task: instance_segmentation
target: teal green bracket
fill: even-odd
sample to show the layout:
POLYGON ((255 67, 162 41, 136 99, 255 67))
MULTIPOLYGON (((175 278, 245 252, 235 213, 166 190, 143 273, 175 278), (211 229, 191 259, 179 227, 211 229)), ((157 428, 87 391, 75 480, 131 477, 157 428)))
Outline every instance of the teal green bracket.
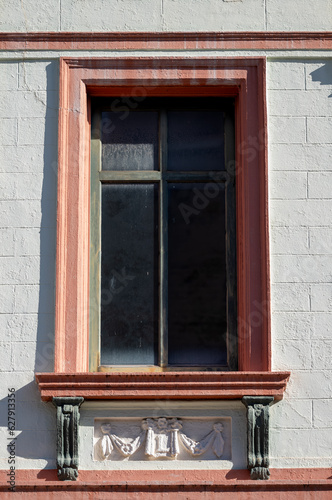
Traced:
POLYGON ((270 478, 269 463, 269 410, 270 404, 274 401, 274 397, 266 396, 245 396, 242 398, 242 402, 247 408, 247 465, 252 479, 266 480, 270 478))
POLYGON ((80 415, 79 411, 80 407, 84 400, 84 397, 54 397, 52 401, 57 410, 57 462, 58 478, 61 480, 76 480, 78 476, 78 465, 79 457, 78 453, 79 439, 79 419, 80 415))

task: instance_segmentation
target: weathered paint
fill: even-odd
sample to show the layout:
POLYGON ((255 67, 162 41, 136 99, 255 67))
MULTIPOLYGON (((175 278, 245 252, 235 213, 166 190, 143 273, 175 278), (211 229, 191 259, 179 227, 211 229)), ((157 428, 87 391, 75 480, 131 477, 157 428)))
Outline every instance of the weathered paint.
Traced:
POLYGON ((126 373, 122 372, 114 373, 37 373, 36 378, 41 394, 42 400, 49 401, 54 396, 60 397, 81 396, 87 399, 185 399, 197 400, 204 399, 240 399, 244 396, 273 396, 277 399, 281 399, 285 390, 290 374, 289 372, 187 372, 162 372, 158 373, 140 372, 126 373))
POLYGON ((248 371, 269 370, 271 365, 270 321, 269 238, 267 174, 267 122, 265 100, 265 59, 249 59, 197 58, 193 59, 137 58, 115 59, 62 59, 60 66, 59 172, 58 190, 57 262, 55 372, 88 372, 89 292, 89 237, 90 157, 86 151, 90 143, 88 118, 87 95, 124 95, 131 96, 137 87, 142 88, 146 95, 232 95, 236 98, 236 142, 237 172, 236 200, 238 303, 238 369, 248 371), (253 135, 261 144, 254 158, 250 155, 249 140, 253 135), (261 316, 259 322, 251 320, 257 313, 261 316), (257 311, 257 304, 261 305, 262 310, 257 311))
POLYGON ((331 496, 332 484, 330 477, 330 469, 302 469, 279 470, 271 470, 271 479, 267 481, 253 481, 249 479, 249 471, 245 470, 217 471, 154 471, 151 477, 151 471, 80 471, 79 479, 74 483, 66 484, 66 490, 64 484, 56 480, 56 470, 35 471, 31 470, 21 471, 17 483, 16 493, 5 491, 6 486, 1 486, 1 498, 10 499, 14 495, 24 498, 41 498, 50 499, 64 497, 90 499, 111 499, 124 498, 132 500, 141 499, 162 500, 160 499, 174 500, 179 498, 188 499, 218 499, 221 495, 228 500, 236 498, 241 500, 262 499, 274 500, 277 494, 279 500, 288 500, 291 494, 294 499, 315 500, 318 494, 324 500, 329 500, 331 496))
POLYGON ((6 50, 78 50, 121 50, 125 51, 136 50, 243 50, 318 50, 328 50, 332 48, 332 33, 328 31, 318 32, 284 32, 257 32, 252 31, 248 32, 202 32, 190 33, 186 32, 160 33, 143 32, 121 33, 79 33, 66 32, 24 33, 0 33, 0 50, 6 50))

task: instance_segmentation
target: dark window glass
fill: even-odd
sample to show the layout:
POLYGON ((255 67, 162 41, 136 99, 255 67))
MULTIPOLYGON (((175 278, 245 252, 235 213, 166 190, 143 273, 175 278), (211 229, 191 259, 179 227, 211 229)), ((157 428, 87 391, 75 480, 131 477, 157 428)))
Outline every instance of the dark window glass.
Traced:
POLYGON ((226 277, 225 234, 225 191, 222 185, 212 183, 175 183, 168 186, 168 268, 169 272, 168 285, 169 294, 168 305, 168 353, 170 365, 227 365, 226 333, 227 329, 226 314, 226 277))
POLYGON ((158 294, 158 243, 157 230, 158 204, 157 187, 153 184, 117 184, 111 185, 103 184, 102 189, 102 250, 101 273, 101 364, 126 364, 130 365, 141 364, 157 364, 158 294))
POLYGON ((102 166, 103 170, 123 171, 124 170, 154 170, 158 169, 158 113, 153 111, 134 112, 125 111, 121 112, 102 112, 102 166))
POLYGON ((168 119, 168 170, 189 171, 201 171, 224 170, 224 114, 220 111, 203 111, 170 111, 167 113, 168 119))
POLYGON ((94 100, 92 119, 92 221, 97 224, 101 213, 101 226, 91 238, 92 248, 91 296, 100 297, 101 317, 91 315, 91 331, 100 334, 95 344, 100 341, 100 361, 96 355, 91 364, 109 365, 111 371, 118 365, 159 365, 163 368, 176 370, 180 367, 210 369, 237 369, 236 322, 236 252, 235 229, 235 185, 231 177, 226 178, 225 163, 233 158, 233 100, 213 98, 148 97, 129 110, 120 98, 94 100), (100 243, 101 247, 101 261, 99 265, 100 243))

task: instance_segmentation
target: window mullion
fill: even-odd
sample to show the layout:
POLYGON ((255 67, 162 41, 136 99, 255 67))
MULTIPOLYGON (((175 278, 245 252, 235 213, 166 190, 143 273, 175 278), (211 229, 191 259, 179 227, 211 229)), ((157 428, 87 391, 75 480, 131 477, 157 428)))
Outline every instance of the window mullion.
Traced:
POLYGON ((165 174, 167 169, 167 115, 165 110, 161 110, 159 124, 159 159, 161 176, 160 187, 159 233, 160 255, 160 283, 159 306, 159 363, 162 368, 168 366, 168 187, 165 174))
POLYGON ((90 296, 89 319, 90 324, 89 349, 89 367, 90 371, 97 371, 100 363, 100 267, 101 263, 100 259, 101 255, 101 183, 99 177, 99 172, 101 168, 101 111, 97 110, 93 113, 92 120, 92 126, 93 134, 91 140, 91 204, 90 215, 91 219, 90 230, 90 296))
POLYGON ((235 150, 234 121, 230 113, 226 113, 225 118, 225 161, 226 173, 228 179, 225 185, 226 191, 226 258, 227 280, 227 342, 228 368, 231 370, 237 370, 237 353, 238 349, 237 342, 237 304, 236 251, 236 216, 235 169, 235 150))

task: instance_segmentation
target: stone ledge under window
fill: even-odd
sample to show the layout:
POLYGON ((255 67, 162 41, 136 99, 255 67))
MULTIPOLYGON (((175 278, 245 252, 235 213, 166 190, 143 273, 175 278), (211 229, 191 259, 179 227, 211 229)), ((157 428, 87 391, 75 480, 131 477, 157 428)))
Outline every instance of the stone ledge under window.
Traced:
POLYGON ((240 399, 244 396, 272 396, 277 400, 282 399, 291 372, 183 372, 149 373, 116 373, 36 373, 36 379, 43 401, 51 401, 53 397, 82 397, 86 400, 138 399, 147 400, 161 399, 186 400, 221 399, 240 399))

